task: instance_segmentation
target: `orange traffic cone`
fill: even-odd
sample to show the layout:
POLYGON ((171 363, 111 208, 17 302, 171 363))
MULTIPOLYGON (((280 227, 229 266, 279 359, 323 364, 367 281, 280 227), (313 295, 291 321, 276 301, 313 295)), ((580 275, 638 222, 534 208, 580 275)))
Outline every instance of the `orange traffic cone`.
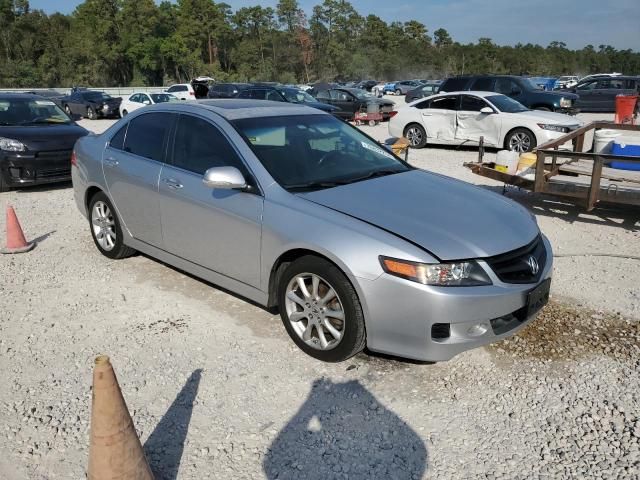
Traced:
POLYGON ((27 243, 23 232, 14 210, 12 206, 7 206, 6 213, 6 247, 1 249, 0 248, 0 253, 7 254, 23 253, 32 249, 36 245, 33 243, 27 243))
POLYGON ((87 476, 89 480, 153 480, 153 475, 143 452, 142 446, 138 438, 129 413, 108 356, 98 356, 95 360, 93 380, 92 405, 89 462, 87 476))

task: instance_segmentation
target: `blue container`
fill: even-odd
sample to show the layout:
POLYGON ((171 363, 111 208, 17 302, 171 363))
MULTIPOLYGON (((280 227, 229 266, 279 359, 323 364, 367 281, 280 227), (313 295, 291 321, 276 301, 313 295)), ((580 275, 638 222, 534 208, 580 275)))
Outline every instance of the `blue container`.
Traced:
MULTIPOLYGON (((619 137, 613 142, 610 154, 637 157, 640 161, 640 137, 619 137)), ((640 162, 628 162, 620 160, 611 161, 610 167, 618 169, 627 170, 640 171, 640 162)))

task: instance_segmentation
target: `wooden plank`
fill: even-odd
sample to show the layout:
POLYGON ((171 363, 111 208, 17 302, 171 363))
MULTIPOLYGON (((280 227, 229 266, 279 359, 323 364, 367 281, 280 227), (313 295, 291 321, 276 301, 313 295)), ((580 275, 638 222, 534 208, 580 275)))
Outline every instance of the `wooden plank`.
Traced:
MULTIPOLYGON (((615 169, 604 167, 601 176, 604 179, 622 182, 636 183, 640 185, 640 175, 636 178, 632 178, 624 174, 612 173, 615 169)), ((593 170, 592 166, 587 167, 577 164, 568 164, 566 165, 560 165, 558 168, 560 174, 565 173, 576 174, 590 176, 593 170)), ((632 172, 635 173, 640 173, 640 172, 632 172)))
POLYGON ((536 171, 534 185, 534 191, 539 192, 543 191, 544 187, 545 179, 545 164, 544 166, 545 158, 545 152, 538 150, 537 152, 536 171))
POLYGON ((597 156, 594 162, 593 171, 591 177, 591 181, 587 197, 587 204, 586 202, 587 211, 592 211, 599 199, 598 197, 600 192, 600 184, 602 172, 603 164, 604 161, 602 157, 597 156))
POLYGON ((584 147, 584 143, 585 135, 584 133, 578 136, 577 135, 576 141, 574 147, 574 151, 581 152, 583 152, 584 147))

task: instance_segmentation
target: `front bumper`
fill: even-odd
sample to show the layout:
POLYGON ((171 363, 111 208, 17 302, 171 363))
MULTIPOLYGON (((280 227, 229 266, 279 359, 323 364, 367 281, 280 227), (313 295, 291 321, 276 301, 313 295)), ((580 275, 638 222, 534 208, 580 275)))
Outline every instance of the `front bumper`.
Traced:
POLYGON ((535 315, 526 318, 525 308, 528 294, 539 285, 551 278, 553 263, 552 251, 548 239, 543 239, 548 259, 537 284, 512 284, 501 282, 488 266, 483 265, 492 279, 493 285, 478 287, 431 287, 385 274, 372 281, 357 279, 364 298, 368 348, 374 351, 424 361, 445 361, 462 352, 512 336, 534 319, 535 315), (439 325, 448 324, 449 337, 439 338, 439 325), (470 332, 477 324, 488 328, 483 332, 470 332))
POLYGON ((574 107, 562 108, 564 107, 556 107, 555 109, 554 107, 554 111, 558 113, 562 113, 574 116, 581 112, 580 108, 574 107))
POLYGON ((57 150, 59 151, 35 152, 4 152, 0 157, 0 173, 5 184, 10 187, 15 187, 31 185, 37 185, 69 181, 71 178, 71 150, 57 150))

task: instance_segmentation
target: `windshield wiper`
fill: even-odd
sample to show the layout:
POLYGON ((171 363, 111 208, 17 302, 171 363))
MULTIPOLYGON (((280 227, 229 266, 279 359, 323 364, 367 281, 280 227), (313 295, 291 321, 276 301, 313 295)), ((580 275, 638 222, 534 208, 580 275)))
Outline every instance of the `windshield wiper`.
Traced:
POLYGON ((29 121, 20 123, 19 125, 29 125, 48 124, 54 124, 58 125, 67 124, 70 122, 66 121, 46 120, 38 120, 34 121, 29 121))
POLYGON ((324 189, 344 185, 351 182, 341 181, 322 181, 318 182, 311 182, 286 186, 285 188, 289 191, 307 191, 324 189))
POLYGON ((380 177, 391 175, 398 173, 402 173, 408 170, 388 169, 381 169, 383 170, 378 170, 370 172, 368 174, 358 177, 352 178, 344 183, 353 183, 370 179, 380 177))

